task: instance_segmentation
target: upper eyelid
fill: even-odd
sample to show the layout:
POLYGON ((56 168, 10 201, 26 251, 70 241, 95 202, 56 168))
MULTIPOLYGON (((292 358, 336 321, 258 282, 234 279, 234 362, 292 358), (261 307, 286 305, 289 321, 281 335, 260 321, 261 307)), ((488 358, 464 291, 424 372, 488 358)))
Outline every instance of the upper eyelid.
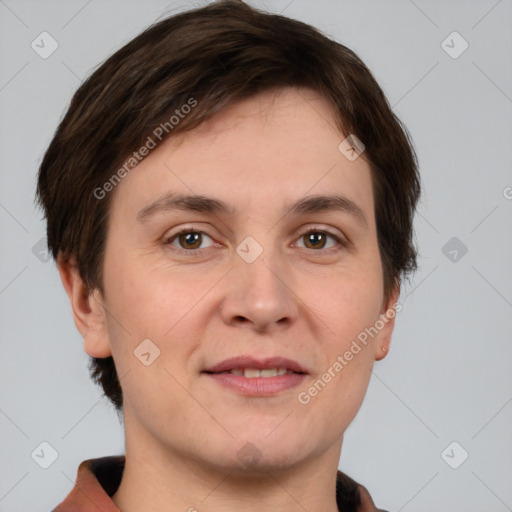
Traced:
MULTIPOLYGON (((300 230, 300 234, 302 235, 306 234, 311 231, 321 231, 333 236, 337 236, 343 238, 348 238, 340 229, 338 234, 331 231, 335 228, 327 228, 318 224, 314 224, 300 230)), ((197 228, 191 225, 180 229, 173 233, 168 235, 166 231, 162 238, 167 239, 172 238, 184 233, 191 232, 195 232, 199 233, 204 234, 212 238, 212 236, 206 230, 201 228, 197 228)))
MULTIPOLYGON (((326 228, 318 224, 314 224, 302 229, 299 234, 298 238, 302 237, 311 232, 322 232, 330 236, 340 245, 344 245, 349 246, 353 244, 351 242, 343 232, 337 233, 333 233, 330 228, 326 228)), ((203 229, 192 226, 188 226, 181 229, 170 235, 165 235, 162 237, 165 243, 172 241, 182 234, 192 232, 208 236, 215 244, 216 242, 213 236, 203 229)), ((179 247, 178 249, 188 252, 200 251, 203 249, 186 249, 179 247)))

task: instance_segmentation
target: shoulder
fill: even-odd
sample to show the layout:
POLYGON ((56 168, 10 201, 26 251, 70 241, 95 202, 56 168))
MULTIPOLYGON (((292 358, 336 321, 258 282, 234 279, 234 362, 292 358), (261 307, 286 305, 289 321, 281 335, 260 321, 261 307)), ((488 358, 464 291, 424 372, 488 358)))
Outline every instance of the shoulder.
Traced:
POLYGON ((367 489, 363 486, 359 484, 358 487, 358 493, 361 500, 362 510, 366 511, 367 509, 376 512, 388 512, 387 510, 381 509, 376 508, 372 498, 367 489))
POLYGON ((365 487, 354 480, 344 473, 338 470, 337 474, 336 493, 337 504, 339 509, 348 512, 388 512, 377 508, 369 492, 365 487))

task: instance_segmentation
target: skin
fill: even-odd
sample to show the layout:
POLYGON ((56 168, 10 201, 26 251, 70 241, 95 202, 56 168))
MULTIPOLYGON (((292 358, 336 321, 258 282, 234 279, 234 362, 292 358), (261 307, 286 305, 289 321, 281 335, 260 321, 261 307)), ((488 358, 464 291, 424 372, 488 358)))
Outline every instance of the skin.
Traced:
POLYGON ((336 512, 335 483, 344 432, 361 406, 375 362, 387 354, 394 325, 393 319, 305 406, 298 401, 298 393, 311 387, 349 348, 353 340, 397 303, 398 286, 388 300, 384 300, 382 267, 378 248, 370 167, 362 156, 351 162, 337 148, 344 137, 335 127, 333 112, 325 99, 309 89, 285 88, 237 102, 188 133, 171 137, 154 149, 113 191, 104 262, 104 297, 96 290, 88 295, 74 266, 60 262, 59 269, 87 355, 98 357, 113 355, 123 391, 126 441, 126 465, 122 482, 113 500, 123 512, 180 510, 218 512, 259 510, 336 512), (252 355, 258 358, 279 355, 296 360, 310 371, 302 385, 270 397, 245 397, 216 383, 201 370, 236 355, 252 355), (161 213, 141 223, 136 218, 138 212, 167 191, 213 197, 230 203, 237 211, 232 215, 177 210, 161 213), (285 207, 306 195, 343 193, 360 207, 368 221, 366 227, 348 212, 333 211, 291 216, 285 207), (160 350, 160 356, 147 367, 132 353, 148 337, 160 350), (254 262, 246 263, 235 249, 249 235, 264 249, 254 262), (351 242, 347 249, 330 237, 320 242, 303 235, 310 228, 329 231, 351 242), (205 232, 199 243, 170 236, 193 223, 193 231, 205 232), (260 458, 249 468, 236 454, 249 442, 260 458), (179 254, 177 250, 190 251, 190 247, 204 249, 199 255, 179 254))

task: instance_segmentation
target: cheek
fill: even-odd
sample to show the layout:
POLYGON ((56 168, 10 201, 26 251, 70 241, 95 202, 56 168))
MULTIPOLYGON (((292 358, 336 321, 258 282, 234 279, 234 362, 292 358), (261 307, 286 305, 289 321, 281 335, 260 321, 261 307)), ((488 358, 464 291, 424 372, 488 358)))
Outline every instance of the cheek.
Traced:
POLYGON ((109 292, 108 301, 120 320, 126 324, 126 330, 136 337, 153 337, 160 339, 179 322, 181 318, 199 302, 207 289, 204 276, 165 272, 160 266, 151 267, 141 262, 138 256, 131 258, 115 261, 105 259, 105 285, 109 292))
POLYGON ((373 273, 370 266, 365 274, 358 272, 348 273, 339 279, 331 280, 327 286, 311 295, 311 304, 320 305, 316 311, 323 322, 328 328, 323 342, 326 358, 324 362, 324 371, 319 377, 326 388, 324 397, 325 403, 330 402, 341 405, 332 413, 339 416, 339 420, 353 417, 359 408, 367 389, 374 361, 374 345, 379 336, 371 338, 367 333, 380 317, 380 309, 382 298, 382 281, 376 265, 373 273))
POLYGON ((203 273, 165 273, 161 267, 151 267, 142 264, 135 258, 114 261, 105 259, 105 285, 109 292, 107 299, 110 314, 108 320, 109 336, 116 365, 119 376, 129 375, 129 380, 140 383, 132 390, 126 379, 126 397, 132 393, 136 396, 156 394, 164 383, 172 388, 176 383, 165 370, 173 374, 185 372, 192 353, 197 349, 199 342, 204 336, 203 322, 194 321, 196 317, 206 314, 200 312, 204 301, 204 295, 219 278, 206 281, 203 273), (145 366, 137 356, 149 351, 151 360, 154 354, 158 355, 149 366, 145 366))
MULTIPOLYGON (((162 396, 172 397, 173 403, 186 405, 187 397, 183 394, 183 390, 172 377, 178 369, 184 367, 188 352, 193 348, 193 344, 177 343, 187 333, 183 331, 187 325, 187 312, 193 311, 193 307, 201 297, 195 286, 187 287, 182 286, 185 279, 172 279, 173 287, 168 280, 157 279, 158 272, 145 267, 139 268, 126 261, 122 262, 115 264, 105 265, 106 273, 105 287, 109 290, 108 303, 108 331, 118 375, 121 379, 125 402, 130 403, 129 407, 137 409, 140 417, 153 414, 153 403, 158 403, 162 396)), ((178 376, 179 381, 184 380, 178 376)))
POLYGON ((368 338, 365 342, 361 342, 359 337, 366 329, 373 325, 378 317, 378 304, 374 296, 360 293, 342 295, 337 305, 331 304, 328 314, 331 328, 333 332, 324 342, 325 363, 321 373, 317 375, 311 384, 315 389, 309 389, 313 393, 318 394, 310 399, 316 402, 318 414, 327 411, 331 421, 337 432, 343 432, 350 424, 360 408, 368 388, 374 361, 374 347, 375 339, 368 338))
POLYGON ((315 289, 315 294, 310 294, 311 304, 319 313, 330 330, 330 339, 334 345, 338 346, 340 350, 366 328, 374 324, 379 317, 383 297, 382 292, 382 278, 379 267, 375 264, 367 266, 365 271, 364 269, 348 270, 341 275, 326 281, 322 287, 315 289))

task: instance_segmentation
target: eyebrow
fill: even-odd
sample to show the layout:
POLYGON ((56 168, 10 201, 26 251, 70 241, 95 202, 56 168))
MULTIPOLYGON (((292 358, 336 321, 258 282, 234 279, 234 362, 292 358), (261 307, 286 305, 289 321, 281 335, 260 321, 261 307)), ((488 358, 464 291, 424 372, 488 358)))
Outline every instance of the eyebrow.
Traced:
MULTIPOLYGON (((140 210, 136 217, 138 222, 143 223, 155 215, 177 210, 194 211, 206 213, 233 215, 237 212, 232 204, 202 195, 190 195, 167 193, 140 210)), ((332 211, 340 211, 350 214, 363 226, 368 227, 368 222, 362 209, 353 201, 342 195, 314 195, 305 197, 290 205, 285 205, 285 210, 293 216, 332 211)))

